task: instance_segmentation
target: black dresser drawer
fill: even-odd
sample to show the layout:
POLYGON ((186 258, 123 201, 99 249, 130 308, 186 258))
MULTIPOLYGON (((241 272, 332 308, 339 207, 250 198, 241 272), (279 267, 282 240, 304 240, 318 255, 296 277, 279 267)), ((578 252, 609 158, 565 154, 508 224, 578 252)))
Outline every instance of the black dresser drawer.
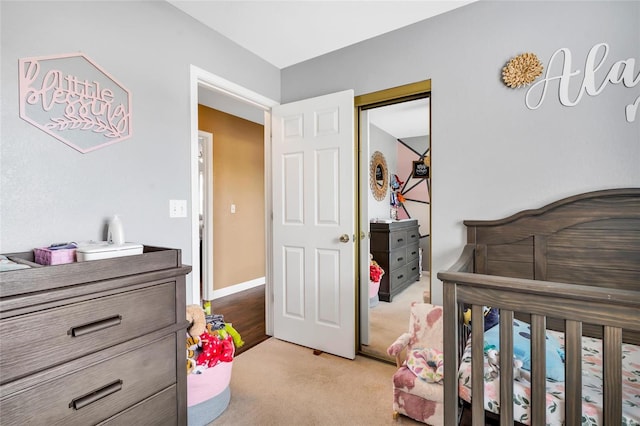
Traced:
POLYGON ((407 232, 403 230, 396 231, 390 232, 389 237, 389 249, 392 250, 396 248, 406 246, 407 242, 407 232))
POLYGON ((416 259, 418 259, 419 255, 419 247, 418 243, 415 243, 415 244, 408 246, 406 250, 407 252, 406 256, 407 260, 407 262, 410 262, 416 259))
POLYGON ((391 289, 393 289, 407 280, 408 273, 407 270, 407 266, 405 265, 391 272, 389 276, 390 285, 391 289))
POLYGON ((417 227, 414 227, 416 228, 407 231, 407 245, 412 245, 410 244, 418 243, 420 238, 419 231, 417 227))
POLYGON ((406 265, 407 259, 407 251, 404 247, 399 249, 393 250, 389 255, 389 267, 391 271, 393 271, 402 266, 406 265))
POLYGON ((407 275, 409 280, 417 281, 419 277, 420 270, 419 269, 419 261, 420 260, 416 259, 414 261, 410 262, 407 266, 407 275))

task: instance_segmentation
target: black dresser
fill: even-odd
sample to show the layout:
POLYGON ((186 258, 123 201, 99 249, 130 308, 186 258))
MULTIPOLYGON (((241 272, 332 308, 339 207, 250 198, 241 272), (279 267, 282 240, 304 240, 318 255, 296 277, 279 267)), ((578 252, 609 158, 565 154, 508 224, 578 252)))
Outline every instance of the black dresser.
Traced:
POLYGON ((417 220, 403 220, 390 223, 370 223, 370 231, 371 239, 370 250, 375 261, 384 269, 385 273, 382 278, 379 291, 379 300, 390 302, 394 296, 419 279, 419 234, 417 220))

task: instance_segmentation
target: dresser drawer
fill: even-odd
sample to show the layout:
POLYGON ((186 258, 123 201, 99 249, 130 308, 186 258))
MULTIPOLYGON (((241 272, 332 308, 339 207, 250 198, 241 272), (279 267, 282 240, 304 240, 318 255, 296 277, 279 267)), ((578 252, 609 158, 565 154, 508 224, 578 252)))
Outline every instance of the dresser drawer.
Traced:
POLYGON ((407 265, 399 268, 391 272, 389 278, 390 288, 390 292, 393 293, 395 289, 402 285, 407 279, 407 265))
POLYGON ((418 243, 420 238, 418 226, 414 228, 407 231, 407 244, 409 244, 418 243))
POLYGON ((407 278, 411 280, 417 280, 418 277, 420 272, 419 269, 419 261, 420 260, 416 259, 414 261, 410 262, 407 266, 407 278))
POLYGON ((170 386, 176 382, 176 343, 174 334, 130 352, 80 370, 75 373, 44 382, 40 385, 7 397, 0 402, 0 410, 3 424, 56 425, 84 425, 93 424, 106 419, 170 386))
POLYGON ((393 231, 389 233, 389 249, 392 250, 399 247, 404 247, 407 243, 407 230, 399 230, 397 231, 393 231))
POLYGON ((391 271, 393 271, 398 268, 405 265, 407 261, 406 256, 406 250, 403 246, 403 248, 393 250, 389 254, 389 267, 391 271))
POLYGON ((85 355, 131 339, 172 324, 176 323, 175 298, 175 281, 138 290, 111 295, 8 319, 0 322, 0 369, 3 383, 85 355))
POLYGON ((418 259, 419 255, 419 246, 416 242, 408 247, 407 248, 407 262, 410 262, 416 259, 418 259))
POLYGON ((99 424, 98 426, 108 425, 111 426, 152 425, 178 425, 178 416, 176 399, 177 397, 176 386, 174 385, 166 389, 119 414, 99 424))

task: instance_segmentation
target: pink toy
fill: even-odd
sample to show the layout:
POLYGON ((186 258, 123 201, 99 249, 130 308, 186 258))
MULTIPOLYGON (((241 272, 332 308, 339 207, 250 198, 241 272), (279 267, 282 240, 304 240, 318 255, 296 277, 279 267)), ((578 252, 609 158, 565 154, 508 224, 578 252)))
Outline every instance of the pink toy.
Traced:
POLYGON ((233 358, 234 349, 232 337, 228 335, 226 339, 221 339, 217 335, 205 332, 199 336, 202 343, 202 352, 197 356, 196 364, 209 368, 213 367, 220 362, 231 362, 233 358))

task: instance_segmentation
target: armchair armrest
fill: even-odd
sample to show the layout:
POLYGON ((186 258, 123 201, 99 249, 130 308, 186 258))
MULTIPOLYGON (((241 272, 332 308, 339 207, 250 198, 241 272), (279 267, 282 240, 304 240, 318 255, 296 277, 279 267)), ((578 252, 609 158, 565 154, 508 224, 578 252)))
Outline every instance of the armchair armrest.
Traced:
POLYGON ((398 368, 402 365, 402 361, 400 358, 402 351, 406 348, 410 341, 411 337, 411 333, 404 333, 396 339, 397 340, 388 347, 387 352, 390 356, 394 356, 396 359, 396 364, 398 368))

